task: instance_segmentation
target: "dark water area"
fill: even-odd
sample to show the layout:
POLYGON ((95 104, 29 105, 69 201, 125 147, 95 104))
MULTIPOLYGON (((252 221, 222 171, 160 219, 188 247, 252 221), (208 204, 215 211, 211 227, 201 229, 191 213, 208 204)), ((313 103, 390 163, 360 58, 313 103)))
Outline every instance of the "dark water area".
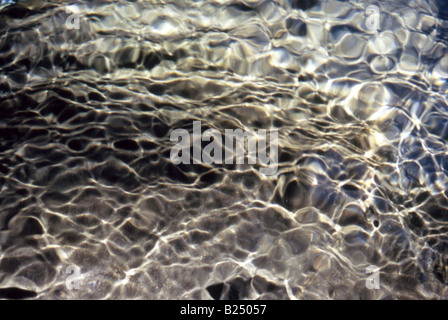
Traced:
MULTIPOLYGON (((270 0, 138 1, 0 1, 0 299, 448 299, 448 104, 448 4, 446 0, 396 1, 270 0), (200 121, 202 134, 207 128, 223 133, 228 129, 247 131, 274 130, 278 133, 278 159, 276 174, 265 174, 262 163, 172 163, 171 152, 176 143, 170 138, 174 129, 193 133, 195 121, 200 121), (371 270, 375 270, 377 287, 370 287, 371 270)), ((204 140, 198 148, 207 149, 204 140)))

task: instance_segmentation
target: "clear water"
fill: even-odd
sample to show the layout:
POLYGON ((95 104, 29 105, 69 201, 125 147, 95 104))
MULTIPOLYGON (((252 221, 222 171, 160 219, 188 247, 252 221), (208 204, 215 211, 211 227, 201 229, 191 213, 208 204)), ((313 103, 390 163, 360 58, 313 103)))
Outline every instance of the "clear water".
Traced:
POLYGON ((0 298, 75 299, 447 299, 448 261, 448 149, 448 45, 447 1, 302 1, 298 0, 184 1, 102 1, 22 1, 17 5, 2 0, 0 15, 0 298), (190 130, 195 119, 206 129, 279 129, 279 171, 270 177, 261 173, 259 164, 196 164, 174 165, 170 160, 170 132, 178 127, 190 130), (378 267, 378 289, 369 289, 369 266, 378 267), (378 9, 378 17, 366 9, 372 4, 378 9))

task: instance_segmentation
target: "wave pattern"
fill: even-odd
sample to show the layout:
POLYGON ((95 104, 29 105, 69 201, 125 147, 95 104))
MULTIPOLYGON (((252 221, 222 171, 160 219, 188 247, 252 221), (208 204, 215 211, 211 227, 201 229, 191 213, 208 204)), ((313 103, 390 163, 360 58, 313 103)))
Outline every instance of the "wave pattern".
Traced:
POLYGON ((319 1, 315 0, 167 1, 101 1, 23 1, 12 5, 3 3, 0 17, 0 298, 79 299, 419 299, 448 298, 448 187, 448 107, 446 99, 448 90, 447 18, 445 1, 319 1), (170 132, 177 127, 190 130, 197 119, 204 129, 279 129, 279 170, 275 176, 263 176, 258 165, 171 164, 170 132), (369 264, 380 268, 381 289, 368 290, 365 283, 369 264), (366 28, 366 6, 375 4, 380 10, 379 30, 366 28), (80 267, 77 290, 67 288, 68 266, 80 267), (69 29, 65 23, 72 14, 79 14, 79 29, 69 29))

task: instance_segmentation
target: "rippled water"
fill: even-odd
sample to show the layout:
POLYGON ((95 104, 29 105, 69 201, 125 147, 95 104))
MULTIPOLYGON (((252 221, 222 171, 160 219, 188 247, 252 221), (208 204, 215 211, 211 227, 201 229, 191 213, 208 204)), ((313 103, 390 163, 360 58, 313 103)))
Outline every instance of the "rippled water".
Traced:
POLYGON ((125 298, 166 299, 448 299, 448 159, 447 155, 448 123, 448 5, 445 0, 399 1, 266 0, 214 1, 37 1, 1 2, 0 29, 0 298, 74 299, 125 298), (203 129, 279 129, 279 171, 270 177, 260 173, 260 165, 174 164, 170 161, 170 132, 177 127, 192 130, 193 121, 201 120, 203 129), (367 266, 378 266, 380 289, 367 289, 367 266), (369 28, 367 6, 376 5, 379 10, 379 28, 369 28), (73 28, 78 16, 80 29, 73 28))

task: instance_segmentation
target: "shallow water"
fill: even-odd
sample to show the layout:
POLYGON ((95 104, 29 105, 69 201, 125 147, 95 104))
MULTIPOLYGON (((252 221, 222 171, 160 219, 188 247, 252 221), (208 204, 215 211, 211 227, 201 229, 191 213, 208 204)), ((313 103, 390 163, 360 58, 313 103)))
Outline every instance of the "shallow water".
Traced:
POLYGON ((74 299, 446 299, 448 275, 448 149, 448 54, 447 1, 260 1, 106 1, 20 1, 20 5, 1 3, 0 15, 0 298, 74 299), (279 172, 270 176, 260 173, 260 164, 172 164, 170 132, 178 127, 191 131, 193 121, 201 120, 202 129, 279 129, 279 172), (367 289, 367 268, 372 265, 379 268, 379 289, 367 289), (367 7, 375 4, 379 10, 379 28, 369 29, 367 7), (70 29, 66 20, 79 15, 79 29, 70 29))

